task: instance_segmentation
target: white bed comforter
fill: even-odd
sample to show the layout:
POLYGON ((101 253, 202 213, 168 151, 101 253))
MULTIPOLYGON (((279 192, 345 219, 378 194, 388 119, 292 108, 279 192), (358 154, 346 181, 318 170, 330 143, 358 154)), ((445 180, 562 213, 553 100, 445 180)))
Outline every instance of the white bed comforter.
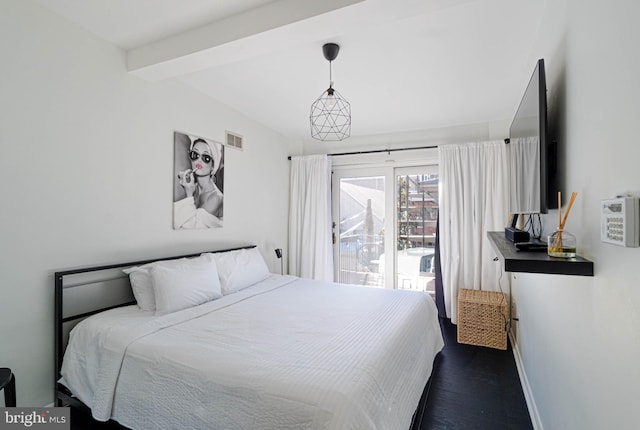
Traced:
POLYGON ((264 281, 244 290, 193 308, 157 317, 134 306, 111 310, 86 319, 72 331, 62 367, 62 382, 89 407, 97 420, 113 418, 126 426, 137 429, 408 429, 424 387, 431 373, 434 356, 444 347, 433 300, 423 293, 357 287, 273 275, 264 281))

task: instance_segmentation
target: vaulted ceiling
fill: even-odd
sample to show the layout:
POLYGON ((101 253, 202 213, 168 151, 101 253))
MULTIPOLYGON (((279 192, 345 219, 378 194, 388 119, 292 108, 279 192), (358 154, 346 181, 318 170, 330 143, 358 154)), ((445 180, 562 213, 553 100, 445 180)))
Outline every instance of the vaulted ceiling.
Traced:
POLYGON ((513 116, 535 64, 531 49, 539 34, 540 17, 546 1, 526 0, 137 0, 35 0, 42 5, 127 52, 129 73, 151 81, 177 79, 293 140, 302 141, 310 139, 309 122, 310 105, 329 85, 329 66, 320 49, 324 43, 334 42, 342 47, 332 66, 334 86, 352 105, 352 137, 432 129, 507 120, 513 116))

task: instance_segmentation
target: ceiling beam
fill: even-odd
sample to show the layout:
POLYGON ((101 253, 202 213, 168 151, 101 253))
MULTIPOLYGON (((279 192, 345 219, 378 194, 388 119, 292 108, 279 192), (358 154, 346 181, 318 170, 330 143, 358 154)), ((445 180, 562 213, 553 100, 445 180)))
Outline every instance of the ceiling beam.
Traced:
POLYGON ((340 35, 362 28, 374 28, 387 23, 478 0, 324 0, 277 0, 260 7, 127 51, 127 68, 130 73, 150 81, 156 81, 185 75, 206 69, 284 50, 304 44, 313 43, 339 42, 340 35))
POLYGON ((194 72, 207 68, 238 61, 258 55, 264 55, 271 50, 286 48, 287 44, 301 44, 300 37, 315 39, 334 36, 333 31, 344 19, 353 20, 357 15, 358 10, 344 11, 345 8, 365 2, 365 0, 279 0, 234 16, 127 51, 127 68, 130 73, 151 81, 161 80, 194 72))

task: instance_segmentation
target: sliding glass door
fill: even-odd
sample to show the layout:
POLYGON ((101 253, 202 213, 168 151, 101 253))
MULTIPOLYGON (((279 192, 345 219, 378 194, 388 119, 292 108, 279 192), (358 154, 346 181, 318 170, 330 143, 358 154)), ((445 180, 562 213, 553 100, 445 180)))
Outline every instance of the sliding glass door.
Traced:
POLYGON ((387 197, 391 190, 392 178, 389 171, 382 169, 355 169, 353 170, 343 170, 333 175, 334 245, 334 256, 335 278, 338 282, 352 284, 379 287, 389 287, 383 273, 390 246, 386 236, 388 215, 389 211, 387 197))
POLYGON ((435 238, 438 210, 438 171, 436 166, 422 166, 416 167, 395 169, 395 183, 396 193, 395 197, 396 217, 396 288, 403 289, 413 289, 435 293, 435 276, 434 272, 435 238))
POLYGON ((332 180, 334 233, 334 256, 335 280, 342 283, 385 288, 414 289, 428 291, 433 289, 433 263, 436 221, 438 205, 438 186, 437 167, 431 166, 406 168, 364 168, 342 169, 334 171, 332 180))

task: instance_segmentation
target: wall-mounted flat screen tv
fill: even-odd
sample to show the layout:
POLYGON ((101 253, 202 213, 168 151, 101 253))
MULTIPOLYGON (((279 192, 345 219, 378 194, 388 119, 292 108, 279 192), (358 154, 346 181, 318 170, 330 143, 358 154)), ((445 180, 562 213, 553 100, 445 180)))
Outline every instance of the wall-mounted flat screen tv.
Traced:
POLYGON ((510 165, 510 213, 515 214, 548 213, 549 158, 549 148, 547 126, 547 104, 544 59, 539 59, 535 68, 510 127, 509 139, 510 165))

